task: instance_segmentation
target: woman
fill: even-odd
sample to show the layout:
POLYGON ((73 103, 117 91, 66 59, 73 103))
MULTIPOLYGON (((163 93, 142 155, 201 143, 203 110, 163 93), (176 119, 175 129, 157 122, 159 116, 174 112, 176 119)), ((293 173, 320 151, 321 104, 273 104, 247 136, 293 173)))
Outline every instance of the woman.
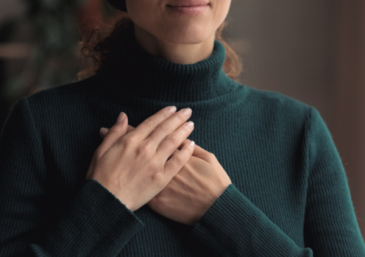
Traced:
POLYGON ((100 52, 100 64, 95 75, 78 82, 42 91, 17 101, 12 108, 0 136, 0 191, 1 213, 0 256, 323 256, 365 256, 365 248, 352 203, 344 167, 326 124, 315 108, 279 93, 260 91, 237 83, 222 70, 227 58, 225 45, 214 37, 226 17, 231 0, 126 0, 110 0, 113 5, 127 13, 131 22, 121 23, 112 34, 95 48, 100 52), (184 126, 190 118, 194 121, 195 127, 184 126), (98 130, 102 127, 110 128, 107 132, 98 130), (193 110, 184 114, 183 108, 193 110), (189 146, 192 141, 198 142, 195 146, 189 146))

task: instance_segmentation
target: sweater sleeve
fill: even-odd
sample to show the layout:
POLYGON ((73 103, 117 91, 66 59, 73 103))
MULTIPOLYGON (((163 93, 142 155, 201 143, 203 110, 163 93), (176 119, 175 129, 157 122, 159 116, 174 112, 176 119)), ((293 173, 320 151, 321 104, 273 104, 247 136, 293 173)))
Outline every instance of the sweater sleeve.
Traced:
POLYGON ((311 108, 310 117, 311 122, 308 133, 309 141, 309 152, 310 156, 308 189, 307 194, 307 203, 305 217, 304 236, 306 244, 312 249, 316 256, 342 256, 346 257, 365 256, 365 246, 357 220, 344 167, 331 135, 325 123, 320 114, 315 108, 311 108))
POLYGON ((310 106, 306 127, 307 136, 306 140, 308 161, 308 183, 304 230, 305 248, 300 247, 243 194, 238 190, 234 184, 229 185, 223 193, 190 231, 190 235, 201 245, 222 257, 241 256, 264 256, 311 257, 315 256, 330 257, 352 257, 365 256, 365 245, 356 218, 351 200, 350 193, 344 168, 329 131, 325 123, 316 109, 310 106))
POLYGON ((79 191, 59 218, 50 226, 46 226, 47 202, 50 197, 47 193, 47 175, 41 137, 33 118, 28 99, 25 97, 20 99, 13 105, 2 129, 0 136, 0 223, 1 230, 0 237, 0 256, 4 257, 11 256, 26 256, 51 257, 62 256, 116 256, 136 233, 144 227, 144 223, 108 190, 95 180, 91 179, 86 180, 79 191))

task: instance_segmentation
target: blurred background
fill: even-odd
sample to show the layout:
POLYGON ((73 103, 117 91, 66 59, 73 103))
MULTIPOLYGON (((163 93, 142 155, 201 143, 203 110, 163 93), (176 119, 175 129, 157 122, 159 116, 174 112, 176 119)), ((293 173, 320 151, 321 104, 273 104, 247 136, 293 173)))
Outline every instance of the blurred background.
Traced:
MULTIPOLYGON (((239 79, 242 84, 258 89, 280 92, 317 108, 328 126, 338 150, 345 168, 358 222, 365 239, 365 202, 362 198, 365 194, 365 62, 365 0, 312 0, 300 1, 278 0, 273 1, 259 0, 232 0, 231 10, 227 19, 228 25, 223 33, 223 37, 230 42, 239 55, 243 63, 244 70, 239 79)), ((113 14, 112 8, 99 0, 0 0, 0 127, 2 127, 13 103, 21 97, 30 95, 40 90, 58 86, 77 81, 77 72, 80 71, 79 46, 80 35, 92 27, 99 11, 105 16, 113 14)))

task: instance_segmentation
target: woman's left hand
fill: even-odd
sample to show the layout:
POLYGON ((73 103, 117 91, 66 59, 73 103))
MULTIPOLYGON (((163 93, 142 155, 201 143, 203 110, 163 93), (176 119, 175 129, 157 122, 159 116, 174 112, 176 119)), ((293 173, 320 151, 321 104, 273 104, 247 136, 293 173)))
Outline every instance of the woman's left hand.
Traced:
MULTIPOLYGON (((195 144, 193 154, 189 160, 177 174, 163 190, 146 204, 156 212, 165 217, 180 223, 192 226, 196 224, 231 183, 232 183, 228 175, 216 158, 214 154, 207 151, 195 144)), ((179 148, 181 149, 184 144, 192 142, 187 138, 179 148)), ((135 128, 130 126, 129 132, 135 128)), ((107 135, 100 132, 101 137, 107 135)))

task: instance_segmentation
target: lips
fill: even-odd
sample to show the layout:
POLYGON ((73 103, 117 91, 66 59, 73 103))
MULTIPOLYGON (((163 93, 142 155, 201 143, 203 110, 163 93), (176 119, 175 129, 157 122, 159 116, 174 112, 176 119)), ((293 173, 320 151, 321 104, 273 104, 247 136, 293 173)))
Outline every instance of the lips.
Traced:
POLYGON ((204 6, 209 5, 209 1, 203 0, 176 0, 168 4, 168 6, 173 7, 189 7, 200 6, 204 6))

